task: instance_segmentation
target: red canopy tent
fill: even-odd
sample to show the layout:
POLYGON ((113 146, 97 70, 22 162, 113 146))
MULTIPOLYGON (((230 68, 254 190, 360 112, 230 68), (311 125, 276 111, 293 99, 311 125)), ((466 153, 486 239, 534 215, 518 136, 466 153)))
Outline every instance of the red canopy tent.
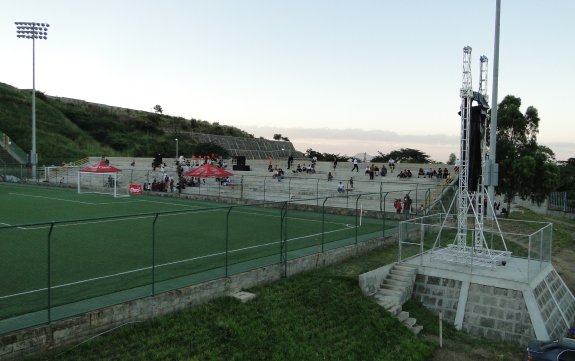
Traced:
POLYGON ((234 174, 224 169, 208 163, 199 167, 185 172, 183 176, 189 177, 206 178, 223 178, 234 174))
POLYGON ((101 161, 100 161, 84 168, 80 170, 80 172, 99 173, 114 173, 121 172, 121 170, 112 166, 111 166, 105 162, 101 161))
POLYGON ((115 197, 124 196, 118 193, 118 173, 122 172, 122 170, 112 166, 103 161, 98 162, 83 168, 78 173, 78 193, 98 193, 111 194, 115 197), (85 187, 84 191, 81 187, 85 187))

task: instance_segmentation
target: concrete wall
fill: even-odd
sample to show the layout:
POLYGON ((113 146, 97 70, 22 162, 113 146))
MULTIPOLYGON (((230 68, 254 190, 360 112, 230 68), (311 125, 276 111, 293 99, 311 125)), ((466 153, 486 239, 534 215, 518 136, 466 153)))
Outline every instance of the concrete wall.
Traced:
POLYGON ((457 280, 433 276, 417 274, 412 298, 421 302, 427 308, 437 313, 443 312, 443 319, 454 325, 459 299, 462 282, 457 280))
POLYGON ((575 321, 575 302, 573 296, 565 284, 555 270, 552 270, 533 289, 533 294, 543 317, 545 328, 550 337, 554 339, 564 336, 565 332, 575 321))
POLYGON ((533 329, 531 320, 521 291, 471 283, 469 287, 469 292, 465 309, 465 314, 463 322, 463 330, 475 335, 497 340, 513 341, 525 344, 530 340, 536 337, 533 329))
POLYGON ((470 283, 464 288, 464 281, 427 275, 418 274, 412 298, 416 299, 429 309, 437 313, 442 311, 444 315, 443 319, 471 334, 491 339, 518 342, 524 344, 529 340, 535 338, 535 334, 530 316, 526 306, 522 291, 502 288, 474 283, 470 283))
MULTIPOLYGON (((267 284, 278 280, 282 277, 283 267, 277 264, 224 278, 163 293, 152 297, 148 297, 96 310, 67 319, 54 322, 50 324, 22 330, 6 334, 0 336, 0 360, 16 360, 28 355, 40 353, 54 348, 75 344, 92 336, 119 326, 135 322, 145 321, 154 317, 170 313, 203 303, 219 297, 230 295, 241 290, 267 284)), ((336 263, 348 258, 364 253, 382 246, 387 242, 392 242, 391 238, 379 238, 357 244, 336 249, 322 253, 288 261, 287 268, 287 276, 292 275, 318 267, 336 263)))
POLYGON ((371 296, 375 294, 380 288, 380 286, 389 273, 391 269, 395 263, 392 263, 368 272, 364 273, 359 276, 359 285, 361 290, 363 294, 367 296, 371 296))

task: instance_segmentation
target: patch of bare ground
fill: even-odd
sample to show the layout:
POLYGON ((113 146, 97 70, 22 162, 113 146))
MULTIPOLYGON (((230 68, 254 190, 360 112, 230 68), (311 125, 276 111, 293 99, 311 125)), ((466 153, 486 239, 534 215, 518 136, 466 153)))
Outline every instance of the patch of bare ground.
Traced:
POLYGON ((554 253, 553 258, 553 263, 555 268, 569 289, 573 292, 575 291, 575 269, 573 264, 573 260, 575 260, 575 250, 565 248, 558 252, 554 253))
POLYGON ((567 243, 571 246, 565 247, 554 247, 552 259, 555 268, 571 292, 575 292, 575 269, 573 265, 573 261, 575 258, 575 250, 572 245, 575 245, 575 223, 571 220, 563 220, 561 219, 544 217, 546 221, 561 225, 563 232, 565 232, 570 242, 567 243))
MULTIPOLYGON (((444 339, 442 348, 437 348, 432 358, 427 361, 483 361, 506 360, 518 360, 518 350, 499 351, 493 350, 493 345, 483 347, 480 345, 471 346, 467 344, 463 345, 457 343, 453 341, 444 339)), ((425 337, 435 342, 439 343, 438 337, 430 335, 426 335, 425 337)))

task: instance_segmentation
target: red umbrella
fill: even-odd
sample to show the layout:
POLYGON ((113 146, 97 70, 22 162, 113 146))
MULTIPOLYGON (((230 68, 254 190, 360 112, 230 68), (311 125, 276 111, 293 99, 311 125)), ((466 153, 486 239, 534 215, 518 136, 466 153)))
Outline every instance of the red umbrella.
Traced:
POLYGON ((111 166, 105 162, 101 161, 102 162, 95 163, 80 170, 80 172, 102 173, 114 173, 121 172, 121 170, 112 166, 111 166))
POLYGON ((223 178, 234 174, 224 169, 208 163, 197 168, 187 171, 182 175, 187 177, 210 178, 208 177, 216 178, 223 178))

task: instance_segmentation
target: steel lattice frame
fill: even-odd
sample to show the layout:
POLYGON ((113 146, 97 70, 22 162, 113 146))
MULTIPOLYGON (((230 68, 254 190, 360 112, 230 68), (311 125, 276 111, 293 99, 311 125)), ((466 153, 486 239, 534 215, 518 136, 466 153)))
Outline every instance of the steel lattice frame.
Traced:
MULTIPOLYGON (((487 57, 481 56, 480 84, 479 93, 474 93, 472 89, 471 64, 471 46, 464 47, 462 88, 460 89, 461 105, 460 113, 461 118, 459 178, 458 195, 453 201, 457 200, 457 234, 453 244, 445 248, 438 248, 439 236, 432 252, 432 259, 449 262, 493 268, 498 265, 505 264, 506 259, 512 254, 507 249, 501 231, 499 231, 505 250, 493 250, 488 247, 484 234, 484 217, 485 207, 492 207, 492 201, 488 199, 484 186, 483 173, 478 177, 478 192, 469 193, 470 140, 472 101, 477 100, 487 106, 487 57), (467 246, 468 226, 469 213, 470 209, 474 219, 473 236, 473 246, 467 246)), ((481 140, 481 151, 482 169, 484 169, 487 152, 486 131, 481 140)), ((499 225, 495 217, 495 221, 499 229, 499 225)), ((483 124, 483 129, 486 129, 486 124, 483 124)), ((453 202, 448 212, 453 208, 453 202)), ((445 217, 444 225, 448 218, 445 217)))

